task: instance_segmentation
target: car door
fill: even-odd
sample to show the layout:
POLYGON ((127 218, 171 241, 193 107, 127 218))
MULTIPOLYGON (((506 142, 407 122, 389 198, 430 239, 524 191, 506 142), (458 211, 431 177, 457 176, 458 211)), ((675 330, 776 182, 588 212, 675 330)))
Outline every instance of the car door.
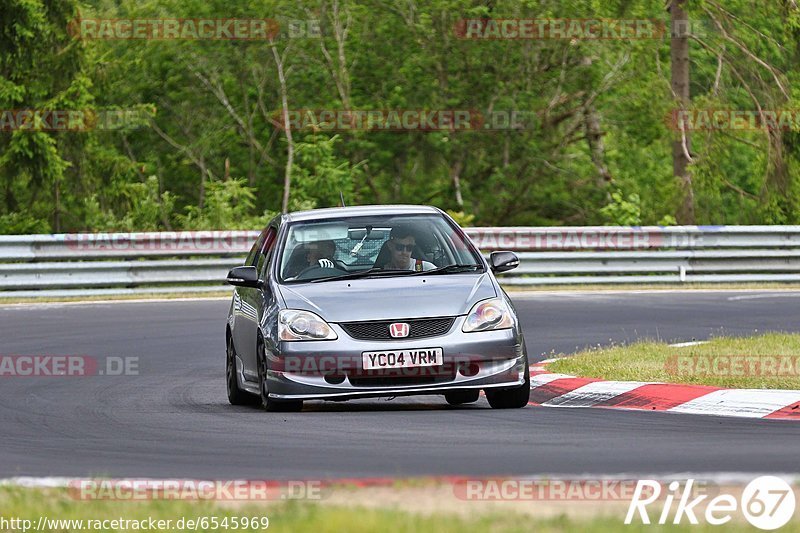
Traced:
MULTIPOLYGON (((231 332, 235 349, 239 358, 244 362, 250 359, 249 350, 249 342, 247 333, 249 319, 247 315, 249 308, 243 305, 245 297, 248 297, 248 293, 251 289, 234 286, 232 307, 231 328, 231 332)), ((256 240, 246 258, 244 264, 246 266, 254 266, 259 252, 262 247, 268 231, 264 229, 256 240)), ((244 372, 246 377, 250 372, 249 368, 245 367, 244 372)))
MULTIPOLYGON (((244 372, 246 379, 255 381, 257 377, 256 354, 258 325, 265 306, 265 292, 260 288, 239 288, 241 313, 240 311, 239 335, 241 346, 236 345, 245 366, 244 372)), ((255 266, 260 275, 260 279, 264 280, 266 275, 266 266, 273 250, 277 235, 277 225, 272 224, 263 232, 260 244, 249 266, 255 266)), ((267 283, 263 283, 267 293, 271 292, 267 283)))

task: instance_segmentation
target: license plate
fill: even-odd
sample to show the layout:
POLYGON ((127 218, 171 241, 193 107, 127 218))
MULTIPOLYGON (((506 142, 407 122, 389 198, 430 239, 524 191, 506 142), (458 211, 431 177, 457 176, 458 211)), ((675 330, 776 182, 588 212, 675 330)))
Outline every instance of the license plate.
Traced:
POLYGON ((416 367, 429 366, 439 366, 443 364, 443 348, 420 348, 418 349, 410 349, 386 351, 362 352, 362 359, 363 369, 368 370, 375 369, 416 367))

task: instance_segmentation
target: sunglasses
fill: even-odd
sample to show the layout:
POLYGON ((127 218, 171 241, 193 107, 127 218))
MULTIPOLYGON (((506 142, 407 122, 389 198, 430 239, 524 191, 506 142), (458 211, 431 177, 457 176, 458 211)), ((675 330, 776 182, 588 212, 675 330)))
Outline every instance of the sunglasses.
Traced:
POLYGON ((399 252, 406 251, 411 252, 414 250, 415 244, 408 244, 406 245, 395 243, 394 242, 393 246, 395 250, 399 252))

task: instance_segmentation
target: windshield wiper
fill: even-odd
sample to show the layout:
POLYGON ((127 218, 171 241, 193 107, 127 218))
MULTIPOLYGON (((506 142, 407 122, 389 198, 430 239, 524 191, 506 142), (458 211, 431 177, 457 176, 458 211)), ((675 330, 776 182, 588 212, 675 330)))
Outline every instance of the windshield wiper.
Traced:
POLYGON ((411 270, 399 269, 370 268, 366 270, 343 275, 341 276, 333 276, 315 279, 307 281, 310 283, 354 279, 370 276, 387 274, 388 275, 394 275, 401 274, 403 275, 414 274, 415 272, 411 270))
POLYGON ((426 271, 413 272, 416 275, 444 274, 472 271, 482 268, 482 265, 478 264, 452 264, 446 266, 426 271))
POLYGON ((340 276, 332 276, 318 279, 308 280, 309 283, 315 283, 331 281, 355 279, 372 276, 393 275, 412 275, 447 274, 471 271, 482 268, 481 264, 452 264, 446 266, 426 271, 418 271, 402 269, 393 269, 373 268, 340 276))

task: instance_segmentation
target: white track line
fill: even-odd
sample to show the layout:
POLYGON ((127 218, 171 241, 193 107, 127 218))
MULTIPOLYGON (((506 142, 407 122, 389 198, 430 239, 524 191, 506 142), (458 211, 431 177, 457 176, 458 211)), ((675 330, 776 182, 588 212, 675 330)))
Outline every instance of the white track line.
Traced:
POLYGON ((667 345, 670 347, 674 347, 678 348, 682 347, 686 347, 705 344, 709 342, 710 341, 688 341, 690 342, 686 342, 671 344, 667 345))
POLYGON ((586 384, 574 390, 543 403, 544 406, 574 407, 590 407, 599 403, 613 398, 622 394, 638 388, 649 383, 645 382, 605 381, 599 381, 586 384))
POLYGON ((788 291, 786 292, 761 294, 745 295, 736 296, 728 297, 727 300, 732 301, 746 300, 759 299, 772 298, 795 297, 800 297, 800 293, 788 291))
POLYGON ((751 418, 761 418, 771 413, 800 401, 800 391, 791 391, 759 389, 750 390, 738 389, 725 389, 715 391, 669 409, 670 412, 693 414, 708 414, 722 416, 733 416, 751 418))
POLYGON ((541 374, 535 375, 530 377, 531 385, 531 389, 536 388, 547 384, 558 379, 572 378, 575 376, 571 376, 563 374, 551 373, 546 374, 541 374))

